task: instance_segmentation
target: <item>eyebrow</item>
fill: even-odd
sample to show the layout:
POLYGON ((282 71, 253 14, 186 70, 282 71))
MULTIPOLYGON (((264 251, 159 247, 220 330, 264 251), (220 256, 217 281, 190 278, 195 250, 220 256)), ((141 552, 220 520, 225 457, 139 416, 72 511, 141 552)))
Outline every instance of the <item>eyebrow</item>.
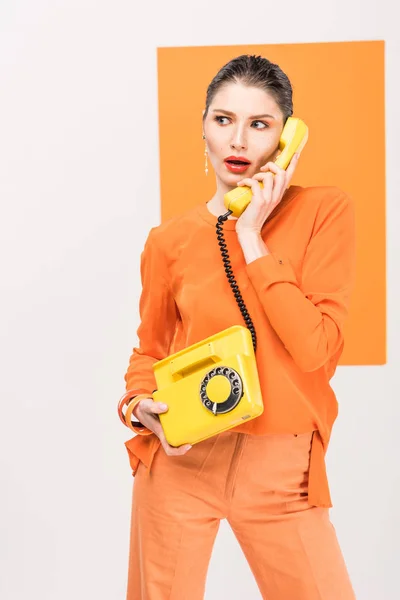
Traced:
MULTIPOLYGON (((267 114, 262 114, 260 115, 254 115, 249 117, 249 119, 256 120, 254 119, 268 118, 275 119, 275 117, 271 115, 267 114)), ((222 112, 226 114, 231 116, 235 116, 235 113, 232 112, 224 109, 215 109, 211 112, 222 112)))

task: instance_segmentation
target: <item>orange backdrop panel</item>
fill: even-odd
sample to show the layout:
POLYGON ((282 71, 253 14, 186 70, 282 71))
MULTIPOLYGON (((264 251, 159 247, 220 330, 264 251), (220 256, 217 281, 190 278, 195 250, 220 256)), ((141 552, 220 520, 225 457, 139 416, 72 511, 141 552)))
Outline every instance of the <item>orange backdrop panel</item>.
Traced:
POLYGON ((202 114, 207 86, 220 67, 234 57, 246 53, 262 55, 281 66, 291 80, 294 91, 294 115, 302 118, 309 126, 310 136, 292 183, 300 185, 336 185, 350 194, 355 201, 357 217, 357 281, 345 334, 346 340, 341 365, 373 365, 386 363, 385 150, 384 90, 384 41, 358 42, 202 47, 158 48, 158 61, 161 205, 162 221, 212 197, 214 190, 214 175, 211 165, 208 177, 204 174, 204 143, 202 139, 202 114))

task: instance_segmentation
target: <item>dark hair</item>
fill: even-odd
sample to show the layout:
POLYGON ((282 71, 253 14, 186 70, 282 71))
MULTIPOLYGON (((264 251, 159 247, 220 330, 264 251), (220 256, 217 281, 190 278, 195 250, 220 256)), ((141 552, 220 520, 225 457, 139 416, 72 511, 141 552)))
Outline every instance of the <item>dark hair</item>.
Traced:
POLYGON ((209 107, 214 97, 221 87, 232 82, 240 82, 246 85, 260 88, 271 94, 278 105, 283 115, 283 123, 285 123, 287 118, 293 114, 292 87, 289 79, 279 66, 260 56, 250 55, 241 55, 231 60, 221 68, 212 80, 207 89, 206 98, 206 106, 203 121, 208 113, 209 107))

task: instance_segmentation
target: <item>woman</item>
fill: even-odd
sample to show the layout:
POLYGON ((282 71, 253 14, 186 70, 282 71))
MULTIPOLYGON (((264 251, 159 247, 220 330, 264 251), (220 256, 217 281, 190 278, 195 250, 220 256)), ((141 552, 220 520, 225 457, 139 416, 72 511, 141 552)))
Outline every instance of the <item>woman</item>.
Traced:
POLYGON ((138 435, 126 443, 135 480, 133 500, 127 600, 200 600, 204 595, 206 575, 214 540, 222 517, 228 519, 253 572, 263 598, 271 600, 349 600, 355 597, 329 515, 331 504, 324 459, 337 410, 337 401, 329 383, 343 349, 343 329, 354 279, 355 255, 354 211, 349 197, 337 188, 289 186, 299 158, 296 154, 285 172, 273 163, 279 153, 278 143, 286 118, 293 114, 291 84, 280 68, 261 57, 243 55, 232 60, 220 70, 208 87, 203 122, 207 159, 211 160, 216 176, 216 191, 212 199, 150 230, 141 259, 142 289, 138 335, 141 347, 134 348, 125 378, 127 392, 120 401, 133 407, 138 435), (218 216, 227 213, 222 196, 238 185, 250 186, 253 195, 251 203, 238 219, 230 217, 223 226, 234 273, 258 337, 256 357, 265 411, 258 418, 193 446, 170 447, 165 438, 158 415, 169 409, 151 399, 156 385, 151 365, 164 357, 235 324, 244 323, 226 277, 214 231, 218 216))

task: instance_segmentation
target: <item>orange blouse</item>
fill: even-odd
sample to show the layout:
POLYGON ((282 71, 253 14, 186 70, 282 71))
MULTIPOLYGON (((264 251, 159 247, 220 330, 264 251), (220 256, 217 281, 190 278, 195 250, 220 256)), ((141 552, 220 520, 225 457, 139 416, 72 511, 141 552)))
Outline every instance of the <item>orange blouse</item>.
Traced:
MULTIPOLYGON (((353 203, 347 194, 335 187, 312 187, 290 186, 281 202, 262 227, 262 237, 271 253, 246 264, 235 229, 236 220, 230 219, 222 224, 234 274, 257 333, 256 358, 264 405, 263 415, 232 430, 255 435, 274 433, 303 433, 314 430, 310 459, 309 486, 309 504, 332 507, 325 466, 325 455, 338 409, 337 399, 329 383, 343 349, 343 326, 348 313, 350 296, 355 281, 355 217, 353 203)), ((125 378, 126 389, 151 393, 157 388, 152 366, 156 361, 235 324, 245 325, 226 276, 216 236, 217 217, 210 213, 205 202, 151 229, 141 256, 142 291, 139 306, 141 322, 137 331, 140 346, 133 348, 125 378)), ((125 443, 134 475, 140 460, 149 468, 160 442, 153 433, 149 435, 138 435, 125 443)))

